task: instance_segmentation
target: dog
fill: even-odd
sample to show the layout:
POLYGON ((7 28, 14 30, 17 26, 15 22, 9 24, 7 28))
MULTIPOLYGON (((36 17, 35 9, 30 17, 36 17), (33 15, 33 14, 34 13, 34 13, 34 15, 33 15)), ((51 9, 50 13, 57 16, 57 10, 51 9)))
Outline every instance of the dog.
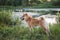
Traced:
POLYGON ((25 20, 29 26, 30 27, 30 31, 34 30, 33 29, 33 27, 38 26, 38 25, 42 27, 43 31, 49 36, 50 31, 49 28, 49 27, 46 23, 46 22, 43 17, 39 17, 39 19, 36 19, 26 13, 25 12, 21 18, 19 19, 24 20, 25 20))

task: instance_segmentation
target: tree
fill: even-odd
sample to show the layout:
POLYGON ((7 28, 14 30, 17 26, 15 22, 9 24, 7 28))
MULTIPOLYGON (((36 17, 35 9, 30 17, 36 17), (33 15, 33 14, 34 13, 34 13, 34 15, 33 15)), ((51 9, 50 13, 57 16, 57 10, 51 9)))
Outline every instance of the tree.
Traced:
POLYGON ((60 5, 60 0, 53 0, 51 1, 52 5, 57 6, 59 7, 60 5))
POLYGON ((28 6, 28 0, 22 0, 22 6, 28 6))

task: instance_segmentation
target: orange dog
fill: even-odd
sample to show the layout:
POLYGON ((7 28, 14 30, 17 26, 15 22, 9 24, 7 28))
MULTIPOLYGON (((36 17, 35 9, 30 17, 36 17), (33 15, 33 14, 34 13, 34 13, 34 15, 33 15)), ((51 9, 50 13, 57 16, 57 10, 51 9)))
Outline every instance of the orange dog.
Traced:
POLYGON ((21 17, 22 20, 26 19, 25 20, 28 24, 30 28, 31 32, 32 31, 34 26, 38 26, 38 25, 42 27, 43 31, 49 36, 50 30, 49 31, 49 26, 46 26, 45 21, 43 17, 40 17, 39 20, 34 18, 33 18, 26 13, 22 15, 24 16, 21 17))

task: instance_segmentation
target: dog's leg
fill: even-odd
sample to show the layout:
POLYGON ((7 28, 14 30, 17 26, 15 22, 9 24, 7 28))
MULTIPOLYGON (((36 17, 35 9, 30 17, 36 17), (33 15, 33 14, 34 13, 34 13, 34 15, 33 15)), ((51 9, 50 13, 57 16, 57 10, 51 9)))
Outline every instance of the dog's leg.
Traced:
POLYGON ((51 35, 50 29, 49 28, 49 24, 45 22, 44 25, 46 29, 46 33, 48 36, 51 35))
POLYGON ((30 30, 32 32, 34 32, 33 27, 31 25, 30 30))
POLYGON ((44 28, 46 29, 42 29, 46 32, 47 36, 49 36, 51 35, 50 29, 44 28))
POLYGON ((34 32, 33 27, 34 26, 29 26, 30 31, 33 32, 34 32))
POLYGON ((48 36, 49 36, 49 32, 47 28, 43 25, 41 25, 41 26, 43 30, 47 35, 48 36))
POLYGON ((45 31, 47 35, 48 37, 50 34, 51 33, 47 30, 45 31))

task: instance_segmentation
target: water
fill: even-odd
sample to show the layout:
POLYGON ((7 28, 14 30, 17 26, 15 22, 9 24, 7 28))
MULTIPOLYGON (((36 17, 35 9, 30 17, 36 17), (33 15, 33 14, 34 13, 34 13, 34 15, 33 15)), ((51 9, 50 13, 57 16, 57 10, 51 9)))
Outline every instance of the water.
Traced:
MULTIPOLYGON (((15 21, 18 17, 19 21, 21 16, 22 17, 23 14, 26 13, 31 16, 36 17, 37 17, 41 14, 33 12, 32 12, 12 12, 12 19, 15 21)), ((22 22, 22 26, 28 26, 28 25, 24 19, 23 21, 20 22, 22 22)))
MULTIPOLYGON (((35 17, 36 17, 36 18, 40 16, 44 17, 44 18, 48 24, 52 24, 57 23, 56 19, 56 15, 41 15, 41 13, 33 12, 14 12, 13 10, 12 15, 12 19, 14 20, 18 18, 20 21, 20 18, 24 13, 28 13, 30 16, 35 17)), ((25 22, 27 21, 22 21, 22 25, 27 26, 29 25, 25 22)))

